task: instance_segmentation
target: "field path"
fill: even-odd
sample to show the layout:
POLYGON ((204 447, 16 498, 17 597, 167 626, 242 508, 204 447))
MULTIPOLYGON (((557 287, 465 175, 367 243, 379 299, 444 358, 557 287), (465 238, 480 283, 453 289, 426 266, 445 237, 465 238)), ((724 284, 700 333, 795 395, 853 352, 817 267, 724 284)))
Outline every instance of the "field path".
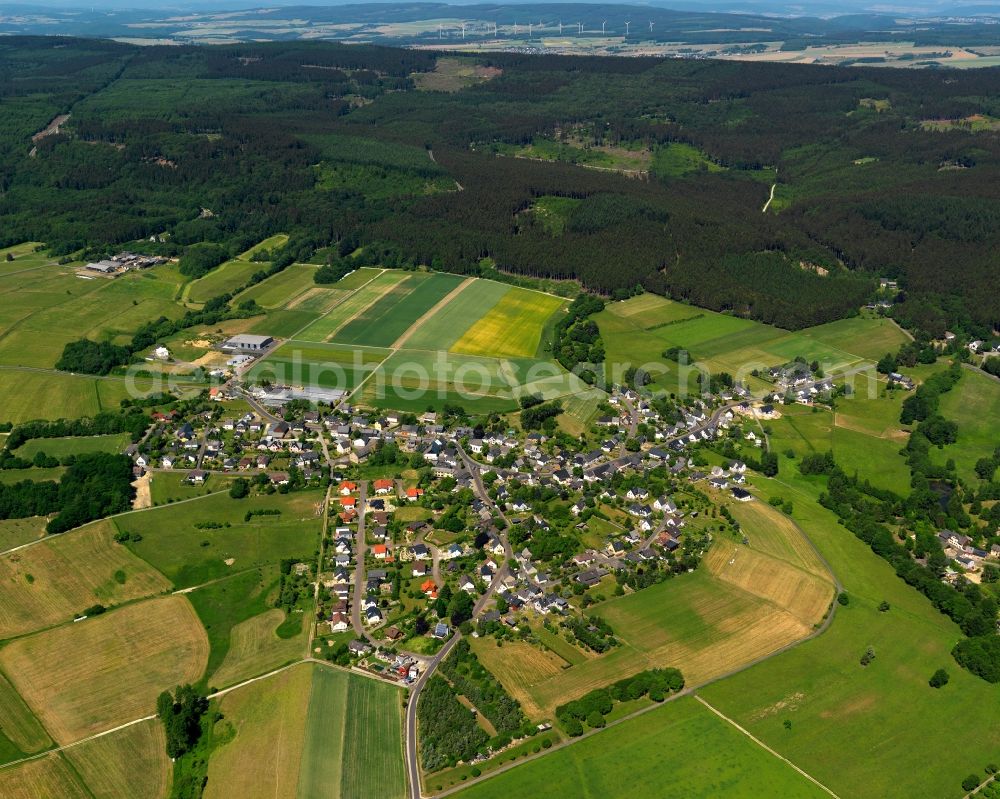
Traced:
POLYGON ((775 182, 770 189, 770 193, 769 198, 765 204, 762 209, 762 213, 766 213, 769 207, 773 201, 777 183, 775 182))
POLYGON ((441 309, 455 298, 470 285, 474 282, 476 278, 469 277, 457 286, 411 325, 391 346, 392 350, 402 348, 405 344, 417 331, 424 323, 438 313, 441 309))
POLYGON ((714 714, 732 726, 770 754, 782 761, 826 793, 835 799, 841 798, 830 789, 786 758, 768 746, 735 721, 722 713, 696 693, 693 697, 714 714))

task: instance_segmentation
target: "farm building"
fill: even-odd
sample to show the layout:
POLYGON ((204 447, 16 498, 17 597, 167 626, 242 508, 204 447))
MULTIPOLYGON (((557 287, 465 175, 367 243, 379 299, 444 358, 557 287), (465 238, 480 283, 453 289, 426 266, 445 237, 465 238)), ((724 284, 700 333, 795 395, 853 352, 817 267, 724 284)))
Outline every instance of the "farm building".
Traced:
POLYGON ((248 352, 259 352, 264 350, 274 343, 274 339, 270 336, 246 334, 239 334, 233 336, 225 341, 221 346, 221 350, 248 352))

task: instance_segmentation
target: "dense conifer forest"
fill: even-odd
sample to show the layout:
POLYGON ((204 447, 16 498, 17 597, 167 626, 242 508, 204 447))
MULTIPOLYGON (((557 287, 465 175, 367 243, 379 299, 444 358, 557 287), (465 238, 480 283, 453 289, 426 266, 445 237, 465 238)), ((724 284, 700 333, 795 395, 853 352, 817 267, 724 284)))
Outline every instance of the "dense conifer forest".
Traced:
POLYGON ((871 296, 878 276, 898 279, 902 301, 892 311, 903 324, 935 335, 950 327, 982 335, 1000 321, 1000 293, 992 290, 1000 232, 1000 133, 960 123, 973 115, 1000 116, 1000 70, 926 71, 631 58, 506 55, 469 56, 490 78, 451 92, 418 90, 419 76, 435 70, 439 57, 426 51, 294 42, 212 47, 140 47, 94 40, 7 37, 0 46, 0 245, 43 240, 59 253, 95 257, 126 245, 177 257, 198 245, 220 245, 213 263, 277 232, 289 233, 295 258, 343 255, 361 247, 387 265, 420 264, 469 275, 490 268, 542 277, 577 278, 588 288, 606 294, 637 287, 794 329, 850 315, 871 296), (637 175, 586 167, 569 158, 512 157, 534 142, 559 143, 565 153, 648 153, 651 165, 637 175), (540 225, 536 203, 550 196, 577 201, 564 226, 540 225), (689 168, 664 168, 659 155, 681 144, 701 160, 689 168), (70 115, 53 135, 31 139, 62 113, 70 115), (764 212, 774 182, 775 200, 764 212))

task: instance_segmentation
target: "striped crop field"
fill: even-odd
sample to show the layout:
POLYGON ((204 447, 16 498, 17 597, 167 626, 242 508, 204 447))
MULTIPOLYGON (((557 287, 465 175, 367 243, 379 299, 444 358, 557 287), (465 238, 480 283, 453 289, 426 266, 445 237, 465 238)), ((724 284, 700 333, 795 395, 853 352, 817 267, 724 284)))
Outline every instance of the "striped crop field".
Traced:
POLYGON ((486 313, 459 338, 452 347, 453 351, 467 354, 500 357, 532 357, 536 355, 546 321, 566 303, 562 299, 541 293, 515 287, 504 294, 498 303, 486 313))

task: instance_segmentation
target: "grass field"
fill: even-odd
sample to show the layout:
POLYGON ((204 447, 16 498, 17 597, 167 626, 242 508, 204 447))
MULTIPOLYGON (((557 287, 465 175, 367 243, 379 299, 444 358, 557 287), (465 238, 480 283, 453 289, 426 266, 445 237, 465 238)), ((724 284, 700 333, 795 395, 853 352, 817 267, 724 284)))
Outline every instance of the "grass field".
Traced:
POLYGON ((431 275, 413 274, 400 283, 357 316, 349 321, 337 332, 335 340, 341 343, 380 347, 389 347, 419 319, 461 284, 463 279, 459 276, 440 273, 431 275))
POLYGON ((178 587, 199 585, 240 570, 278 561, 286 557, 310 557, 317 543, 322 520, 315 514, 324 494, 316 491, 304 491, 283 495, 261 496, 238 500, 231 499, 225 492, 179 504, 162 506, 114 520, 118 529, 142 534, 142 541, 127 544, 134 553, 158 569, 178 587), (255 516, 244 522, 245 513, 255 509, 277 509, 281 515, 255 516), (195 525, 205 521, 231 525, 220 529, 198 529, 195 525))
POLYGON ((388 684, 328 668, 317 666, 314 670, 297 794, 298 799, 352 799, 356 797, 385 797, 389 799, 402 799, 406 791, 406 780, 402 755, 402 711, 400 690, 388 684))
POLYGON ((179 595, 133 604, 76 624, 70 624, 16 640, 0 650, 0 666, 53 737, 60 743, 71 742, 148 714, 154 711, 156 695, 168 687, 198 680, 204 669, 209 649, 207 637, 190 603, 179 595))
MULTIPOLYGON (((0 470, 0 484, 12 484, 25 480, 58 482, 66 470, 66 467, 53 467, 0 470)), ((23 520, 2 520, 6 523, 18 522, 23 520)), ((41 521, 41 526, 44 530, 45 521, 41 521)))
POLYGON ((622 799, 639 796, 660 799, 689 799, 725 797, 732 799, 758 799, 762 797, 817 799, 828 795, 691 698, 684 697, 565 748, 487 780, 458 794, 463 799, 490 799, 515 796, 577 796, 622 799))
POLYGON ((186 481, 188 469, 179 469, 175 471, 160 471, 152 473, 150 484, 151 498, 154 506, 202 496, 226 489, 237 476, 227 475, 211 473, 202 485, 195 485, 186 481))
POLYGON ((0 404, 3 408, 3 419, 18 423, 38 419, 76 418, 93 415, 102 410, 119 408, 119 402, 128 395, 127 384, 124 380, 96 378, 66 374, 24 371, 15 369, 0 370, 0 404))
POLYGON ((161 722, 154 719, 145 721, 66 750, 65 755, 96 799, 165 799, 169 795, 172 778, 171 764, 166 754, 165 739, 161 722))
POLYGON ((28 441, 16 450, 15 454, 19 457, 30 460, 39 452, 44 452, 51 457, 62 459, 68 456, 96 452, 107 452, 118 453, 123 451, 127 447, 131 440, 127 433, 97 436, 33 439, 28 441))
POLYGON ((44 535, 44 531, 47 520, 45 517, 29 517, 22 519, 16 519, 0 520, 0 551, 6 551, 12 548, 40 538, 44 535))
POLYGON ((591 654, 568 642, 563 638, 539 625, 534 629, 534 633, 544 646, 554 653, 568 665, 575 665, 583 662, 589 658, 591 654))
MULTIPOLYGON (((870 479, 874 485, 905 495, 909 492, 910 474, 904 458, 900 453, 906 442, 906 433, 899 423, 899 409, 902 398, 901 393, 890 399, 839 399, 835 413, 821 408, 814 410, 800 406, 782 408, 782 418, 768 422, 772 449, 782 454, 790 450, 800 457, 811 452, 832 451, 838 464, 849 474, 857 473, 862 479, 870 479)), ((793 470, 797 468, 796 462, 782 458, 782 468, 793 470)))
POLYGON ((245 284, 254 273, 267 268, 266 264, 237 259, 226 262, 217 267, 204 276, 193 281, 186 291, 186 299, 196 303, 203 303, 215 296, 232 292, 245 284))
POLYGON ((172 300, 177 287, 170 272, 158 273, 155 269, 145 273, 128 273, 112 280, 101 279, 81 280, 68 266, 0 276, 0 292, 4 305, 0 313, 0 364, 52 368, 59 358, 66 343, 84 335, 94 339, 108 339, 118 342, 125 340, 140 323, 159 316, 178 317, 184 310, 172 300))
POLYGON ((823 635, 701 691, 711 703, 843 797, 927 796, 962 797, 961 781, 968 772, 982 770, 1000 748, 1000 728, 995 724, 1000 686, 988 684, 957 667, 948 652, 961 635, 957 627, 894 574, 891 567, 838 525, 832 514, 815 503, 820 487, 814 480, 788 475, 758 485, 764 495, 776 494, 795 501, 795 519, 826 557, 850 597, 850 605, 838 609, 831 628, 823 635), (945 718, 961 720, 949 728, 950 757, 945 761, 938 759, 940 722, 945 718), (938 692, 926 685, 931 673, 944 666, 952 678, 948 686, 938 692), (877 659, 866 669, 857 662, 868 645, 874 647, 877 659), (892 608, 886 613, 876 609, 884 599, 892 608), (783 727, 785 719, 793 723, 790 731, 783 727))
POLYGON ((51 739, 6 677, 0 674, 0 762, 9 762, 25 755, 39 752, 53 745, 51 739))
POLYGON ((239 294, 235 299, 236 303, 253 299, 261 306, 269 309, 289 307, 295 304, 295 300, 315 285, 313 277, 319 267, 315 265, 295 263, 280 272, 239 294))
POLYGON ((278 572, 275 565, 244 571, 211 583, 188 593, 187 597, 194 607, 209 637, 210 653, 206 668, 206 677, 215 673, 226 659, 230 648, 234 628, 251 618, 267 612, 273 603, 278 587, 278 572))
POLYGON ((997 433, 997 421, 1000 417, 1000 383, 986 375, 972 370, 963 370, 961 379, 956 387, 941 396, 940 411, 945 418, 958 423, 958 438, 956 443, 931 456, 942 463, 948 458, 954 458, 959 475, 973 484, 979 481, 974 469, 977 459, 992 457, 994 451, 1000 444, 1000 437, 997 433))
POLYGON ((722 172, 726 169, 710 160, 702 151, 691 145, 680 142, 672 142, 654 150, 651 171, 660 176, 675 177, 697 172, 722 172))
POLYGON ((659 386, 672 391, 694 389, 692 370, 685 381, 675 362, 665 360, 661 354, 671 346, 688 350, 692 362, 701 363, 712 372, 726 371, 739 378, 750 381, 750 371, 783 364, 798 356, 819 361, 828 373, 876 359, 886 352, 896 350, 906 339, 905 334, 889 320, 859 317, 795 332, 791 332, 748 320, 697 308, 648 294, 624 301, 611 303, 596 318, 607 349, 607 377, 618 382, 627 365, 646 366, 659 386))
POLYGON ((335 344, 322 344, 306 341, 292 340, 282 345, 266 358, 251 369, 248 377, 255 380, 268 379, 274 382, 298 386, 309 385, 346 390, 356 387, 381 362, 391 353, 385 349, 374 349, 335 344))
POLYGON ((313 666, 304 664, 229 693, 218 703, 226 720, 220 723, 233 725, 235 738, 214 752, 209 762, 208 781, 204 794, 205 799, 228 799, 235 796, 251 799, 294 799, 305 734, 305 719, 309 703, 313 666))
POLYGON ((515 287, 504 294, 499 302, 474 323, 452 346, 453 351, 467 354, 500 357, 534 357, 539 349, 542 331, 548 319, 566 304, 564 300, 544 294, 515 287))
POLYGON ((533 698, 531 688, 560 674, 570 664, 550 649, 538 647, 526 642, 507 642, 499 647, 493 638, 473 640, 472 645, 474 651, 484 666, 494 674, 509 691, 512 686, 519 686, 517 695, 527 716, 534 720, 541 720, 549 709, 541 707, 533 698))
POLYGON ((285 612, 275 607, 235 624, 232 628, 228 650, 218 670, 210 675, 209 682, 212 687, 221 688, 269 671, 300 658, 305 651, 308 635, 307 614, 297 614, 292 617, 300 620, 299 633, 289 638, 280 638, 276 631, 286 618, 285 612))
POLYGON ((169 588, 170 582, 112 538, 112 521, 99 521, 79 530, 53 537, 25 549, 0 557, 0 637, 6 638, 71 620, 75 614, 96 603, 110 605, 156 594, 169 588))
POLYGON ((87 789, 61 754, 54 753, 42 758, 26 762, 10 768, 0 769, 0 795, 7 799, 37 799, 44 797, 63 799, 96 799, 87 789))

